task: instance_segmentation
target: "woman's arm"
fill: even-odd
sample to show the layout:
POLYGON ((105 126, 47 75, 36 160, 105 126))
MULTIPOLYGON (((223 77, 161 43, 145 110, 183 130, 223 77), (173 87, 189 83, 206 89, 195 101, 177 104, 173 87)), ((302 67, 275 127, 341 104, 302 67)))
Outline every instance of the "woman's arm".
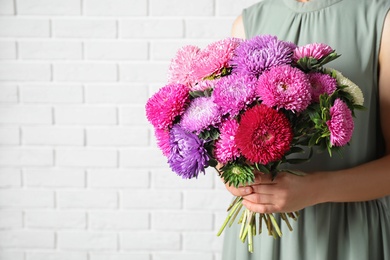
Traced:
POLYGON ((298 210, 308 206, 325 202, 342 202, 365 201, 374 199, 390 195, 390 14, 388 14, 384 26, 379 57, 380 72, 379 79, 379 88, 380 116, 382 132, 384 137, 386 150, 385 156, 381 158, 350 169, 331 172, 318 172, 301 177, 290 174, 279 174, 273 183, 267 176, 263 175, 262 184, 252 186, 254 193, 245 197, 244 204, 247 208, 253 211, 266 213, 277 212, 288 212, 298 210))

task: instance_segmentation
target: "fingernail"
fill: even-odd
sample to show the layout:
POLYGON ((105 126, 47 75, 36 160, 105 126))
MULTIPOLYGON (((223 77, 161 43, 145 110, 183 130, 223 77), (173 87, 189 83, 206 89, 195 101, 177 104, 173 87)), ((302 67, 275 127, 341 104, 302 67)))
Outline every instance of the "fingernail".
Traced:
POLYGON ((252 191, 252 189, 248 187, 247 187, 243 189, 243 193, 246 194, 250 194, 252 191))

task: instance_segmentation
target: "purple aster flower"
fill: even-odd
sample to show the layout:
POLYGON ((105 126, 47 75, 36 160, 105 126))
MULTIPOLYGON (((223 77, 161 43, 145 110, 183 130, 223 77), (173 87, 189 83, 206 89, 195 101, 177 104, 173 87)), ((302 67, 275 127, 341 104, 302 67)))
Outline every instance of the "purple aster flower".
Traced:
POLYGON ((277 110, 283 108, 294 112, 300 112, 306 109, 311 102, 311 88, 310 83, 305 73, 298 69, 287 65, 274 67, 262 74, 259 78, 258 83, 257 92, 264 104, 270 107, 276 107, 277 110))
POLYGON ((257 78, 264 71, 274 66, 282 65, 291 63, 293 52, 296 47, 296 45, 292 43, 278 40, 277 37, 269 35, 259 35, 261 36, 256 36, 251 39, 246 41, 238 46, 232 59, 231 63, 234 72, 250 75, 257 78))
POLYGON ((168 158, 168 162, 172 170, 176 173, 183 178, 188 179, 195 177, 197 177, 200 172, 204 172, 205 169, 208 165, 209 157, 206 150, 204 146, 205 141, 200 139, 194 134, 186 131, 176 124, 170 131, 170 145, 171 149, 170 154, 168 158))
POLYGON ((181 118, 180 124, 182 128, 190 132, 194 132, 199 133, 207 129, 212 126, 215 126, 221 122, 221 115, 219 107, 213 101, 211 97, 201 97, 193 99, 186 111, 183 114, 181 118))
POLYGON ((336 90, 337 86, 337 80, 329 75, 318 72, 313 72, 308 74, 308 78, 312 87, 312 100, 315 102, 319 102, 319 97, 320 95, 325 93, 329 95, 330 95, 336 90))
POLYGON ((330 115, 331 119, 326 122, 330 131, 330 141, 333 146, 343 146, 347 144, 352 137, 354 126, 353 118, 351 111, 345 103, 340 99, 336 99, 333 106, 330 109, 330 115))
POLYGON ((244 75, 233 74, 221 78, 214 88, 212 96, 215 103, 221 108, 221 112, 223 115, 228 114, 232 117, 236 116, 236 115, 256 98, 256 84, 257 80, 255 78, 244 75))
POLYGON ((240 153, 237 146, 235 142, 235 136, 239 125, 237 121, 233 119, 231 119, 222 123, 220 130, 220 134, 219 139, 215 142, 215 146, 214 153, 216 159, 220 162, 224 164, 237 158, 240 156, 240 153))

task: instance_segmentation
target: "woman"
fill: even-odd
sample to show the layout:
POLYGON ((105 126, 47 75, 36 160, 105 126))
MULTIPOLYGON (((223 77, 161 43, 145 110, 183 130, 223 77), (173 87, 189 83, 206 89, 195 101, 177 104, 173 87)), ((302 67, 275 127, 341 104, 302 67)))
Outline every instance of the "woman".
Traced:
POLYGON ((366 110, 358 112, 355 121, 355 131, 350 146, 343 150, 343 156, 334 155, 331 159, 326 153, 315 154, 311 162, 303 165, 301 169, 308 173, 303 177, 281 172, 273 182, 268 175, 257 175, 255 184, 245 187, 237 188, 226 186, 233 195, 244 197, 244 205, 252 211, 266 213, 301 211, 293 232, 288 231, 282 222, 283 237, 275 240, 265 234, 257 235, 254 241, 254 254, 248 253, 247 246, 238 239, 239 224, 225 230, 225 242, 222 260, 238 259, 243 260, 248 259, 331 260, 390 260, 390 25, 390 0, 264 0, 244 10, 234 23, 232 33, 234 37, 249 38, 261 34, 272 34, 283 40, 291 41, 299 45, 316 42, 326 43, 343 56, 327 65, 340 71, 358 85, 363 91, 366 110))

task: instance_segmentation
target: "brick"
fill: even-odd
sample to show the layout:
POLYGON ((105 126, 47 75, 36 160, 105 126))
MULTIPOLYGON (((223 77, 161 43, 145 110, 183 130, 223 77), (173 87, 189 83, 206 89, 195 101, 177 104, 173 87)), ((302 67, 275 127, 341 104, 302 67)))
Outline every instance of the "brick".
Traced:
POLYGON ((214 1, 206 0, 191 1, 173 0, 167 0, 163 1, 157 0, 151 0, 150 5, 150 12, 152 16, 185 16, 183 17, 192 16, 210 16, 214 14, 214 1))
POLYGON ((128 259, 135 260, 151 260, 151 259, 148 253, 120 253, 116 252, 108 253, 100 253, 92 252, 90 255, 90 260, 130 260, 128 259))
MULTIPOLYGON (((16 45, 14 41, 0 41, 0 59, 9 60, 17 59, 16 58, 16 45)), ((0 9, 1 11, 1 7, 0 5, 0 9)))
POLYGON ((18 127, 13 127, 3 126, 5 127, 0 127, 0 145, 16 145, 20 144, 20 132, 18 127))
POLYGON ((56 149, 56 163, 58 166, 79 167, 117 167, 117 151, 112 149, 67 149, 56 149))
MULTIPOLYGON (((2 0, 0 3, 0 15, 13 15, 15 14, 14 1, 12 0, 2 0)), ((4 259, 2 258, 0 257, 0 259, 4 259)))
POLYGON ((79 15, 81 12, 81 5, 80 0, 68 0, 65 2, 61 0, 16 0, 17 4, 17 13, 20 15, 79 15))
POLYGON ((212 190, 214 191, 186 191, 184 194, 184 208, 192 210, 222 210, 227 209, 232 199, 232 196, 227 190, 223 191, 212 190))
POLYGON ((19 229, 23 227, 23 213, 22 211, 12 210, 3 210, 3 208, 0 212, 0 229, 19 229))
POLYGON ((185 252, 175 253, 159 252, 154 254, 153 255, 153 260, 183 260, 181 259, 190 260, 200 260, 198 259, 207 260, 213 260, 213 254, 212 252, 208 253, 185 252))
POLYGON ((120 237, 120 244, 122 250, 132 250, 130 251, 139 250, 137 251, 144 250, 150 251, 169 250, 179 250, 181 245, 181 241, 180 234, 175 232, 136 232, 123 232, 120 237))
POLYGON ((82 59, 82 43, 73 41, 42 41, 39 40, 35 41, 22 41, 18 42, 19 57, 26 60, 78 60, 82 59))
POLYGON ((84 4, 85 15, 104 16, 143 16, 147 15, 147 11, 148 7, 147 5, 147 1, 141 0, 86 0, 84 4))
POLYGON ((104 103, 125 104, 140 104, 145 105, 148 98, 148 88, 144 85, 129 83, 120 83, 118 86, 115 82, 111 84, 90 84, 86 85, 86 95, 85 99, 88 104, 94 103, 100 104, 104 103))
POLYGON ((162 212, 152 212, 152 229, 155 230, 180 231, 203 231, 212 230, 213 226, 213 217, 212 213, 189 212, 175 211, 166 211, 162 212))
POLYGON ((138 191, 138 190, 132 191, 124 191, 122 195, 122 208, 141 209, 162 209, 166 210, 171 209, 177 209, 181 208, 182 204, 182 194, 178 191, 164 191, 142 190, 138 191))
POLYGON ((150 126, 150 124, 147 119, 146 116, 145 108, 145 104, 141 105, 137 105, 122 107, 120 107, 119 112, 119 121, 121 125, 142 126, 150 126))
POLYGON ((53 21, 53 33, 55 37, 62 38, 115 38, 117 34, 117 28, 115 20, 111 20, 106 19, 102 20, 96 19, 83 19, 57 19, 53 21))
POLYGON ((86 252, 36 252, 30 251, 26 253, 26 255, 28 260, 89 260, 88 256, 86 252))
POLYGON ((20 187, 22 183, 22 178, 21 173, 19 169, 6 168, 2 168, 1 170, 0 168, 0 187, 4 188, 11 187, 20 187))
POLYGON ((131 148, 125 149, 120 151, 120 166, 124 167, 139 168, 151 168, 162 167, 168 169, 167 158, 163 156, 161 151, 156 148, 131 148))
POLYGON ((151 60, 162 61, 168 61, 170 62, 180 48, 187 45, 192 45, 200 47, 198 48, 203 48, 207 46, 210 42, 211 41, 205 40, 190 39, 184 40, 156 40, 152 42, 151 43, 150 51, 151 53, 151 60))
POLYGON ((230 0, 216 0, 216 12, 218 16, 231 16, 236 17, 241 14, 242 9, 243 9, 250 6, 251 5, 256 3, 260 1, 258 0, 244 0, 240 1, 230 0))
POLYGON ((93 41, 85 43, 86 58, 90 60, 127 60, 131 61, 138 60, 148 60, 148 43, 145 41, 139 41, 135 42, 129 41, 93 41))
POLYGON ((119 34, 120 38, 147 39, 153 38, 154 39, 162 38, 166 39, 179 38, 184 38, 184 21, 181 19, 167 19, 145 18, 135 18, 133 19, 125 19, 119 20, 119 34))
POLYGON ((22 143, 28 145, 51 145, 74 146, 80 146, 84 145, 84 130, 79 127, 64 127, 42 126, 27 126, 22 128, 22 143))
POLYGON ((57 81, 90 81, 94 82, 109 81, 117 81, 117 65, 113 63, 62 63, 54 64, 53 78, 57 81))
POLYGON ((44 84, 29 84, 27 85, 20 85, 20 91, 21 101, 24 103, 45 103, 43 104, 52 103, 83 103, 83 86, 76 84, 50 84, 52 85, 44 84))
POLYGON ((78 191, 58 191, 58 205, 60 208, 83 209, 100 209, 117 208, 118 200, 118 196, 117 192, 113 191, 103 191, 82 190, 78 191))
POLYGON ((99 188, 149 188, 149 175, 147 170, 125 170, 111 169, 107 170, 96 169, 88 171, 88 187, 99 188))
POLYGON ((55 107, 55 120, 57 124, 62 125, 115 125, 117 122, 117 112, 115 107, 108 107, 76 106, 63 106, 61 107, 55 107))
POLYGON ((91 211, 88 216, 89 224, 89 229, 106 230, 120 230, 122 231, 128 229, 133 229, 137 230, 142 229, 149 229, 149 213, 145 212, 129 211, 110 211, 112 212, 107 211, 101 212, 103 211, 91 211))
POLYGON ((0 148, 0 166, 13 166, 11 167, 20 166, 24 167, 29 166, 49 166, 53 165, 53 152, 51 149, 41 148, 0 148))
POLYGON ((19 99, 18 88, 18 86, 14 84, 6 83, 1 83, 0 86, 0 102, 3 103, 17 103, 19 99))
MULTIPOLYGON (((10 189, 0 189, 0 207, 9 208, 52 208, 54 205, 54 192, 45 190, 32 190, 10 189)), ((0 245, 1 247, 1 242, 0 245)))
POLYGON ((52 124, 52 110, 50 107, 40 106, 15 105, 14 105, 2 105, 0 108, 0 124, 52 124))
POLYGON ((84 229, 86 226, 86 222, 87 220, 85 212, 63 211, 48 211, 37 210, 33 211, 26 211, 24 214, 25 220, 25 224, 27 228, 62 229, 84 229))
POLYGON ((0 37, 50 37, 50 19, 39 19, 27 18, 11 17, 9 18, 0 18, 0 37))
POLYGON ((234 18, 230 19, 226 18, 215 19, 186 19, 186 37, 191 38, 200 39, 198 38, 216 40, 224 38, 230 36, 232 24, 233 24, 234 18))
POLYGON ((183 234, 183 247, 185 251, 194 251, 202 253, 203 252, 221 252, 222 250, 223 238, 221 237, 217 237, 215 233, 215 232, 187 232, 183 234))
POLYGON ((185 190, 192 189, 212 189, 214 185, 214 178, 213 174, 217 173, 208 172, 207 171, 205 175, 199 174, 198 178, 188 179, 184 179, 179 176, 170 169, 160 170, 162 169, 153 169, 151 177, 152 187, 159 189, 185 190))
POLYGON ((9 62, 2 62, 0 65, 0 81, 51 81, 51 71, 50 64, 41 63, 9 62))
POLYGON ((148 146, 149 133, 148 129, 144 127, 124 127, 116 128, 110 127, 112 128, 93 128, 87 129, 87 145, 90 146, 148 146))
POLYGON ((113 233, 100 232, 78 231, 70 232, 62 231, 64 232, 59 231, 58 234, 58 248, 62 250, 91 250, 95 251, 116 250, 118 246, 117 234, 113 233))
POLYGON ((167 74, 169 63, 150 63, 152 62, 145 63, 137 62, 139 63, 123 64, 119 64, 119 73, 120 81, 127 81, 143 83, 154 83, 158 82, 159 83, 166 84, 167 78, 167 74))
POLYGON ((0 259, 5 260, 25 260, 24 256, 24 252, 18 251, 19 252, 13 251, 2 251, 4 252, 0 252, 0 259))
POLYGON ((80 188, 85 187, 85 175, 83 170, 73 169, 51 169, 49 168, 37 169, 23 169, 24 185, 28 187, 39 187, 46 188, 50 187, 57 188, 70 188, 68 187, 76 188, 80 188))

